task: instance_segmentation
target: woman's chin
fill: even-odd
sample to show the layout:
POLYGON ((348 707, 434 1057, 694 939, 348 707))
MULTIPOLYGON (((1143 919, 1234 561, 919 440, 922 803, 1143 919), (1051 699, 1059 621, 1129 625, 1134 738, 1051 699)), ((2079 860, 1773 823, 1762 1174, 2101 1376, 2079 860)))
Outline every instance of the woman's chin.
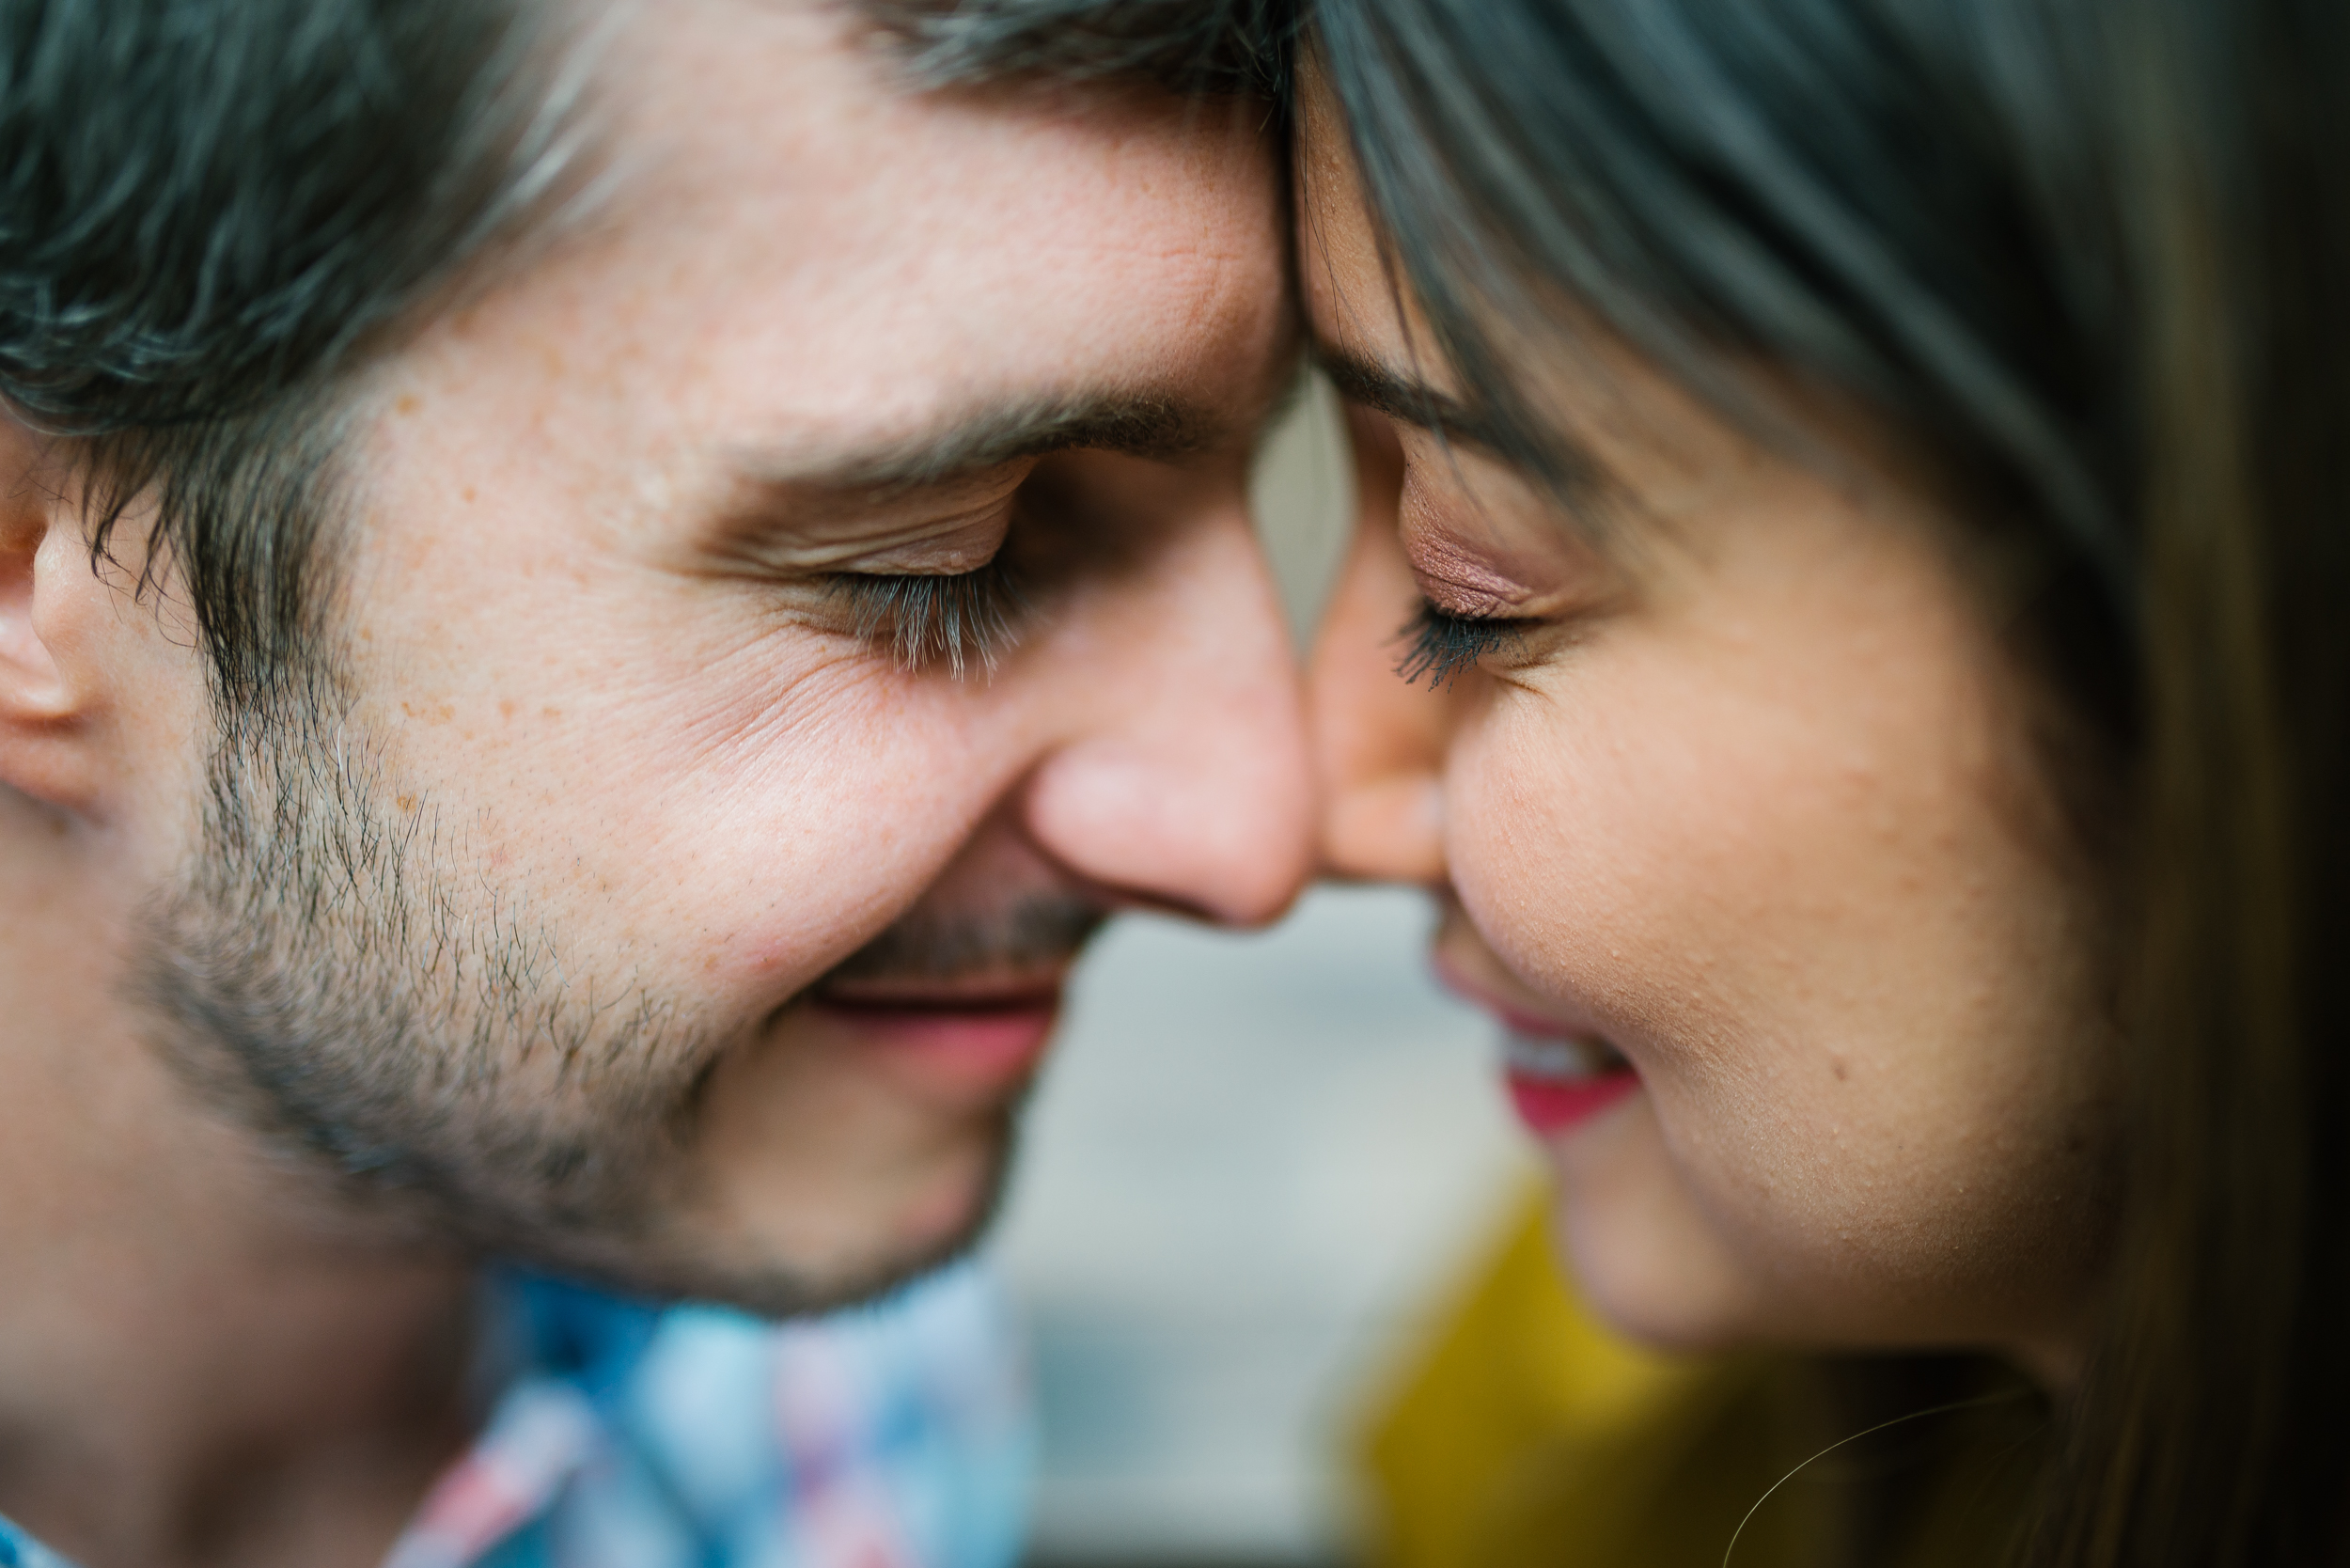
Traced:
POLYGON ((1660 1132, 1647 1105, 1636 1102, 1604 1121, 1544 1145, 1554 1190, 1553 1234, 1564 1267, 1578 1296, 1601 1320, 1626 1338, 1655 1348, 1682 1352, 1715 1351, 1750 1341, 1762 1324, 1761 1305, 1752 1285, 1708 1225, 1668 1159, 1660 1132))

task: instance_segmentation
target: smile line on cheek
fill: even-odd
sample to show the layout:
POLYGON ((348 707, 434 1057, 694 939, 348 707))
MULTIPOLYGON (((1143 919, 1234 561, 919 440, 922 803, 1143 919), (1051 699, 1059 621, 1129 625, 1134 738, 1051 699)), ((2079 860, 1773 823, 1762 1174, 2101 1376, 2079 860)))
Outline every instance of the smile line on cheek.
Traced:
POLYGON ((1463 966, 1440 949, 1434 959, 1437 977, 1443 986, 1492 1014, 1506 1029, 1501 1072, 1512 1106, 1535 1136, 1549 1138, 1570 1132, 1627 1100, 1643 1088, 1643 1080, 1630 1061, 1598 1032, 1559 1022, 1518 1004, 1465 973, 1463 966))

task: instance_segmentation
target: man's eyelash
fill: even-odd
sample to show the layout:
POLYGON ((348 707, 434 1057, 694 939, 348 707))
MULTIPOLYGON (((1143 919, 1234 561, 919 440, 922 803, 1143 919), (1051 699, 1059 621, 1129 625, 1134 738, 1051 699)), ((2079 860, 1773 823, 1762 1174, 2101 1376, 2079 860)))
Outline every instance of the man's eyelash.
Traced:
POLYGON ((1016 642, 1026 603, 1015 573, 1000 557, 972 571, 952 574, 840 574, 833 579, 832 591, 849 600, 854 635, 865 642, 888 644, 901 666, 918 668, 944 663, 956 679, 975 661, 992 674, 1001 657, 1016 642))
POLYGON ((1527 621, 1519 619, 1462 617, 1451 614, 1424 600, 1413 619, 1398 632, 1395 641, 1405 645, 1395 672, 1411 684, 1424 675, 1430 676, 1432 693, 1493 653, 1512 648, 1522 639, 1527 621))

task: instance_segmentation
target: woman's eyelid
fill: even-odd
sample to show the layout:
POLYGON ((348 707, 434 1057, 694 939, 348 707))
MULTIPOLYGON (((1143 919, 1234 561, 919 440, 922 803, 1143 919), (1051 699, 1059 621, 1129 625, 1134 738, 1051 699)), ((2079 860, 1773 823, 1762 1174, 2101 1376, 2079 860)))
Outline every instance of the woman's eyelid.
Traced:
POLYGON ((1433 597, 1446 598, 1465 614, 1534 616, 1554 597, 1584 598, 1619 576, 1623 565, 1609 543, 1620 498, 1610 485, 1571 496, 1538 485, 1500 458, 1426 435, 1406 457, 1398 497, 1397 519, 1412 566, 1433 597))
POLYGON ((1401 545, 1421 595, 1445 614, 1469 619, 1543 619, 1620 596, 1623 587, 1622 572, 1612 555, 1598 548, 1571 523, 1546 510, 1524 519, 1497 519, 1482 515, 1465 521, 1430 508, 1409 510, 1400 520, 1401 545))
POLYGON ((1405 556, 1421 595, 1444 613, 1466 619, 1512 619, 1532 614, 1539 589, 1498 566, 1486 552, 1458 539, 1446 529, 1412 526, 1408 522, 1402 532, 1405 556))
POLYGON ((1529 595, 1522 591, 1505 591, 1473 576, 1465 578, 1441 570, 1426 570, 1416 561, 1413 566, 1414 582, 1425 603, 1438 613, 1454 619, 1473 620, 1526 619, 1538 613, 1529 607, 1529 595))

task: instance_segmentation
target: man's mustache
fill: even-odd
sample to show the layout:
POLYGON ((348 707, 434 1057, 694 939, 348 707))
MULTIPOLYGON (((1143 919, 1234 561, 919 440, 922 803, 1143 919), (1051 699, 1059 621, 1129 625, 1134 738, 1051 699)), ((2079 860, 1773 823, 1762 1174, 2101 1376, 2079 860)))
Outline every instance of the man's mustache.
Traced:
POLYGON ((890 926, 829 973, 824 981, 949 980, 995 972, 1056 968, 1072 961, 1107 917, 1107 912, 1089 902, 1067 895, 1035 895, 997 911, 974 916, 927 912, 910 916, 890 926))

